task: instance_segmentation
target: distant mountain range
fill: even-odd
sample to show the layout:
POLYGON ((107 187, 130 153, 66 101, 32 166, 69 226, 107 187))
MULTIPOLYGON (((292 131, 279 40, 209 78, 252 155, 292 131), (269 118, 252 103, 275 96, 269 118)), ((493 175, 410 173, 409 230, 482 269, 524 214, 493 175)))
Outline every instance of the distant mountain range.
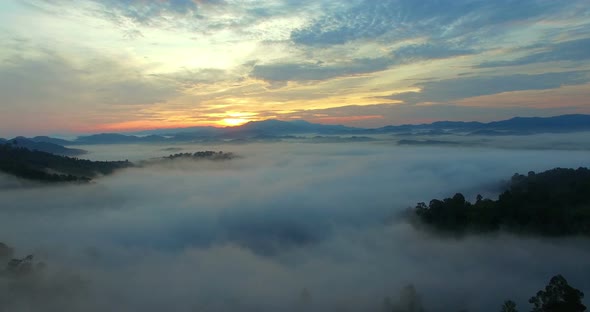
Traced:
POLYGON ((193 142, 234 142, 273 141, 288 139, 310 139, 316 142, 329 141, 368 141, 372 139, 366 135, 388 134, 411 135, 440 135, 455 134, 476 136, 525 135, 540 133, 556 133, 586 131, 590 131, 590 115, 562 115, 553 117, 516 117, 511 119, 486 123, 478 122, 442 121, 426 124, 418 124, 394 125, 371 129, 350 127, 339 125, 314 124, 303 120, 288 121, 270 120, 249 122, 241 126, 220 128, 210 127, 198 127, 171 129, 162 129, 138 132, 131 134, 105 133, 79 137, 75 140, 71 141, 42 136, 29 139, 20 137, 15 139, 27 145, 34 149, 64 155, 73 155, 84 151, 64 148, 63 146, 100 144, 129 144, 152 143, 193 142), (343 137, 337 140, 328 140, 321 136, 349 136, 353 137, 343 137))
POLYGON ((32 151, 38 151, 64 156, 77 156, 81 155, 86 154, 86 151, 81 149, 76 149, 64 147, 63 145, 71 145, 72 142, 65 140, 58 139, 46 137, 36 137, 31 139, 23 137, 17 137, 9 140, 0 139, 0 144, 8 144, 15 147, 25 148, 32 151))
POLYGON ((435 131, 443 134, 447 132, 474 135, 519 135, 541 133, 552 133, 567 132, 590 131, 590 115, 575 114, 550 117, 517 117, 506 120, 484 123, 480 122, 440 121, 428 124, 392 126, 388 126, 378 129, 387 132, 414 131, 422 132, 425 131, 435 131))

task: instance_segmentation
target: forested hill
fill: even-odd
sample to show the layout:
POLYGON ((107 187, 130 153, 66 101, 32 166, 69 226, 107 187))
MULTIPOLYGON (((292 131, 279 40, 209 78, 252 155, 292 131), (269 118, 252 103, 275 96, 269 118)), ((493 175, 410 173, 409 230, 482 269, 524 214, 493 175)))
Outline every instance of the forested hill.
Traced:
MULTIPOLYGON (((63 156, 69 156, 71 157, 86 154, 85 150, 69 148, 66 147, 61 144, 57 144, 52 142, 48 142, 44 141, 43 137, 37 137, 32 139, 28 139, 23 137, 18 137, 4 142, 7 144, 11 144, 14 147, 19 147, 26 148, 30 150, 35 150, 63 156)), ((59 142, 58 139, 53 139, 55 141, 59 142)), ((68 141, 62 140, 64 142, 68 141)), ((51 141, 51 139, 47 140, 51 141)))
POLYGON ((522 233, 531 233, 549 235, 590 235, 590 177, 590 170, 586 168, 572 169, 557 168, 540 173, 529 172, 528 175, 515 174, 511 179, 507 189, 501 194, 497 200, 483 199, 479 194, 474 204, 465 200, 464 196, 458 192, 451 198, 447 198, 442 200, 434 199, 427 205, 423 203, 418 203, 414 210, 415 214, 420 222, 441 231, 457 233, 497 231, 501 229, 522 233))
POLYGON ((180 153, 139 162, 134 164, 128 161, 93 161, 57 155, 16 146, 10 143, 0 144, 0 172, 2 172, 21 178, 43 182, 87 182, 98 176, 111 174, 117 170, 130 167, 144 167, 161 164, 172 161, 224 161, 233 159, 237 157, 235 154, 221 151, 203 151, 192 153, 180 153))
POLYGON ((11 146, 13 144, 0 144, 0 171, 22 178, 46 182, 73 182, 77 181, 82 182, 89 181, 93 178, 99 175, 109 174, 118 169, 134 166, 129 161, 117 161, 113 162, 99 161, 93 161, 55 155, 49 153, 38 151, 34 151, 24 148, 11 146))

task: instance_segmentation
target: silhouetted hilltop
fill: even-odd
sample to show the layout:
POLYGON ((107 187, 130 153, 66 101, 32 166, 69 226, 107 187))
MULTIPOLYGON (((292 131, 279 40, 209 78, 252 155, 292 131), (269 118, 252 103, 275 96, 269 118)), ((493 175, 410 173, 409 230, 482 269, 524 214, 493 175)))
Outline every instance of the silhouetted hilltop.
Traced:
POLYGON ((45 152, 32 150, 9 143, 0 145, 0 171, 22 178, 45 182, 76 182, 74 181, 86 182, 99 175, 112 174, 115 170, 132 166, 132 163, 125 161, 108 162, 100 161, 92 161, 56 155, 45 152))
POLYGON ((67 148, 59 144, 41 141, 37 141, 23 137, 17 137, 15 138, 4 142, 12 145, 18 147, 26 148, 30 150, 34 150, 39 151, 65 156, 75 156, 82 155, 88 152, 84 150, 78 149, 67 148))
POLYGON ((424 131, 441 130, 447 131, 447 133, 466 133, 474 135, 525 135, 539 133, 574 132, 581 131, 590 131, 590 115, 575 114, 550 117, 517 117, 505 120, 486 123, 478 122, 448 121, 440 121, 427 124, 411 125, 388 126, 376 129, 376 132, 417 132, 424 135, 424 131))
POLYGON ((191 161, 206 160, 215 161, 230 160, 238 157, 234 154, 229 152, 217 151, 199 151, 192 153, 178 153, 163 157, 140 162, 140 165, 146 165, 155 164, 167 161, 176 160, 193 160, 191 161))
POLYGON ((569 115, 563 115, 546 118, 534 117, 517 117, 506 120, 487 123, 485 127, 500 130, 509 130, 516 131, 520 130, 529 131, 541 131, 560 132, 565 131, 590 130, 590 115, 574 114, 569 115))
POLYGON ((358 128, 339 125, 331 125, 311 123, 303 120, 296 120, 288 121, 276 120, 252 121, 240 126, 220 128, 210 127, 197 127, 142 131, 140 135, 112 133, 104 133, 78 137, 76 140, 70 141, 43 136, 27 140, 39 143, 49 143, 66 146, 75 145, 108 144, 127 144, 183 142, 224 143, 273 142, 291 138, 295 135, 311 134, 316 136, 341 135, 352 136, 347 140, 340 140, 336 139, 331 141, 360 141, 353 139, 368 135, 389 134, 395 134, 408 136, 415 135, 441 136, 450 134, 459 135, 482 136, 527 135, 542 133, 561 133, 585 131, 590 131, 590 115, 562 115, 553 117, 517 117, 507 120, 486 123, 478 122, 448 121, 439 121, 427 124, 416 124, 394 125, 377 128, 358 128))
POLYGON ((515 174, 511 179, 506 190, 501 194, 497 200, 485 199, 478 195, 475 203, 468 202, 459 192, 452 197, 441 200, 435 199, 431 200, 429 204, 420 203, 415 207, 414 212, 420 221, 438 230, 456 233, 496 231, 502 229, 516 232, 529 233, 536 233, 548 235, 573 235, 577 234, 590 235, 590 177, 590 170, 586 168, 570 169, 557 168, 540 173, 529 172, 528 175, 515 174))
MULTIPOLYGON (((187 141, 197 138, 220 138, 241 139, 265 136, 270 137, 278 137, 288 135, 299 134, 334 135, 363 135, 393 133, 399 133, 429 135, 461 134, 484 135, 526 135, 540 133, 590 131, 590 115, 562 115, 553 117, 518 117, 507 120, 486 123, 478 122, 448 121, 439 121, 427 124, 392 125, 374 129, 349 127, 341 125, 333 125, 317 124, 302 120, 283 121, 279 120, 252 121, 240 126, 223 128, 201 127, 186 128, 172 129, 166 129, 165 133, 170 135, 169 141, 187 141)), ((147 133, 159 133, 155 130, 147 133)))
POLYGON ((42 142, 55 144, 65 146, 71 145, 73 142, 68 140, 50 137, 48 136, 38 136, 34 137, 29 139, 29 140, 40 143, 42 142))
POLYGON ((356 130, 357 128, 348 127, 340 125, 332 125, 316 124, 301 120, 288 121, 274 120, 266 120, 262 121, 255 121, 249 122, 241 126, 226 129, 232 132, 281 135, 288 134, 315 133, 326 134, 338 134, 356 130))
POLYGON ((161 136, 153 135, 146 136, 144 137, 111 133, 103 133, 99 134, 87 136, 83 136, 76 139, 75 144, 121 144, 140 143, 144 143, 165 142, 167 139, 161 136))
POLYGON ((193 153, 182 153, 172 154, 168 156, 140 162, 136 164, 126 161, 93 161, 56 155, 49 153, 38 151, 34 151, 9 143, 7 144, 0 144, 0 171, 21 178, 43 182, 87 182, 98 176, 111 174, 120 169, 132 167, 142 167, 175 160, 181 160, 198 161, 202 160, 215 161, 231 160, 237 157, 235 154, 221 151, 217 152, 213 151, 200 151, 193 153))

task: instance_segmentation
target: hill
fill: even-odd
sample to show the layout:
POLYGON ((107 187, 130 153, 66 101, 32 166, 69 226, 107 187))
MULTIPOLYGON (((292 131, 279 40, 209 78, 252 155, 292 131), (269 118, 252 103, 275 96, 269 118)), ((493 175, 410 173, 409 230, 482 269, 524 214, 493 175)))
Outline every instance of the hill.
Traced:
POLYGON ((523 118, 525 117, 516 117, 508 120, 492 122, 485 124, 485 128, 489 129, 518 131, 545 132, 565 132, 590 130, 590 115, 572 114, 545 118, 535 117, 523 118))
POLYGON ((511 179, 506 190, 501 194, 497 200, 483 199, 479 194, 475 203, 468 202, 459 192, 452 197, 441 200, 435 199, 431 200, 429 204, 419 203, 414 210, 416 216, 420 222, 440 231, 454 233, 498 231, 502 229, 520 233, 532 233, 556 236, 561 235, 590 235, 590 196, 590 170, 586 168, 570 169, 557 168, 540 173, 529 172, 527 175, 515 174, 511 179))
POLYGON ((118 170, 131 167, 135 167, 139 168, 152 165, 163 164, 168 162, 180 160, 185 161, 225 161, 237 158, 236 154, 220 151, 201 151, 193 153, 179 153, 170 155, 166 157, 156 158, 139 162, 135 164, 128 161, 92 161, 88 160, 56 155, 45 152, 31 150, 11 144, 0 144, 0 171, 20 178, 42 182, 88 182, 99 176, 111 174, 118 170))
MULTIPOLYGON (((65 146, 76 145, 109 144, 171 143, 176 142, 208 142, 223 143, 228 141, 247 142, 252 139, 259 141, 279 141, 290 136, 309 134, 318 136, 339 135, 349 135, 356 136, 386 134, 395 134, 407 136, 416 135, 442 136, 452 134, 456 135, 485 136, 528 135, 543 133, 562 133, 586 131, 590 131, 590 115, 563 115, 551 117, 517 117, 510 119, 486 123, 478 122, 450 121, 441 121, 425 124, 390 125, 378 128, 359 128, 337 125, 317 124, 302 120, 285 121, 272 119, 261 121, 252 121, 240 126, 220 128, 210 127, 196 127, 142 131, 134 134, 105 133, 83 136, 71 141, 42 136, 30 139, 22 138, 37 143, 47 143, 65 146)), ((57 151, 37 145, 37 149, 59 154, 73 156, 71 151, 57 151)))
POLYGON ((567 132, 590 131, 590 115, 572 114, 549 117, 517 117, 506 120, 496 121, 487 123, 475 122, 451 121, 439 121, 427 124, 411 125, 389 126, 375 129, 376 132, 386 133, 393 132, 416 132, 421 133, 434 130, 450 133, 464 133, 474 135, 526 135, 538 133, 554 133, 567 132))
POLYGON ((65 146, 73 145, 71 144, 74 142, 63 139, 55 138, 54 138, 46 136, 35 136, 37 137, 30 138, 30 140, 35 142, 42 143, 40 142, 49 143, 65 146))
POLYGON ((240 126, 223 128, 201 127, 170 129, 164 130, 171 136, 169 141, 182 140, 186 141, 195 138, 240 138, 268 136, 273 137, 297 134, 335 135, 359 135, 393 133, 440 135, 452 134, 491 135, 526 135, 540 133, 590 131, 590 115, 562 115, 551 117, 516 117, 511 119, 486 123, 478 122, 450 121, 441 121, 425 124, 392 125, 379 128, 358 128, 339 125, 329 125, 312 123, 304 120, 296 120, 288 121, 276 120, 252 121, 240 126))
POLYGON ((100 134, 86 136, 82 136, 78 138, 73 142, 76 144, 123 144, 146 143, 165 142, 168 140, 166 138, 161 136, 155 135, 144 136, 144 137, 139 136, 127 135, 112 133, 104 133, 100 134))
POLYGON ((58 155, 67 156, 77 156, 85 154, 86 152, 85 150, 77 149, 67 148, 61 145, 55 143, 40 141, 36 141, 23 137, 18 137, 4 142, 12 145, 16 147, 20 147, 36 151, 40 151, 58 155))
POLYGON ((45 182, 86 182, 99 175, 112 174, 115 170, 133 166, 133 164, 126 161, 108 162, 84 160, 70 157, 55 155, 50 153, 28 149, 23 147, 19 147, 14 144, 2 144, 0 147, 0 171, 22 178, 45 182))

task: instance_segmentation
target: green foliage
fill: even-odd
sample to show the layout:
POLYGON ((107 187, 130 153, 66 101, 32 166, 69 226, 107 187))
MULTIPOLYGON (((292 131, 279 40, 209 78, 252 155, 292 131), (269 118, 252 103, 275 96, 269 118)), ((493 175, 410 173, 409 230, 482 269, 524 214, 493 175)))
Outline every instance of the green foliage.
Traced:
POLYGON ((14 258, 9 261, 6 266, 5 273, 16 276, 22 276, 30 274, 33 270, 33 255, 29 255, 24 258, 20 259, 14 258))
POLYGON ((221 160, 228 160, 236 157, 233 153, 226 153, 221 151, 217 152, 213 151, 200 151, 193 153, 181 153, 173 154, 163 158, 166 159, 198 159, 221 160))
POLYGON ((535 296, 529 299, 529 302, 534 305, 532 312, 582 312, 586 310, 586 308, 581 301, 585 295, 580 291, 570 286, 565 278, 561 275, 557 275, 552 278, 544 290, 539 291, 535 296))
POLYGON ((423 312, 425 311, 422 304, 421 297, 418 293, 413 285, 409 284, 402 288, 399 294, 399 298, 397 302, 393 302, 390 297, 386 297, 383 302, 380 309, 384 312, 423 312))
POLYGON ((5 244, 0 242, 0 261, 2 261, 6 259, 12 258, 14 252, 13 248, 10 247, 5 244))
POLYGON ((590 195, 590 170, 586 168, 572 169, 565 169, 558 168, 540 173, 529 172, 527 176, 516 174, 512 177, 508 189, 499 196, 498 200, 483 199, 479 194, 474 204, 467 202, 462 194, 456 194, 451 198, 440 200, 434 199, 427 205, 423 203, 418 203, 414 211, 420 221, 439 230, 456 233, 496 231, 502 229, 518 232, 551 235, 572 235, 577 234, 590 235, 590 195))
POLYGON ((518 310, 516 308, 516 304, 514 301, 508 300, 504 302, 504 303, 502 306, 501 312, 518 312, 518 310))
MULTIPOLYGON (((32 180, 43 182, 87 182, 100 175, 106 175, 111 174, 119 169, 136 166, 128 161, 92 161, 88 160, 56 155, 44 152, 36 151, 32 151, 28 149, 19 147, 14 144, 0 144, 0 171, 22 178, 32 180)), ((200 160, 204 159, 217 161, 234 159, 236 157, 233 153, 206 151, 201 151, 193 153, 180 153, 171 155, 157 160, 142 162, 138 165, 147 165, 169 160, 181 159, 200 160)))
POLYGON ((87 182, 96 176, 110 174, 119 169, 133 166, 131 162, 123 161, 110 162, 104 161, 93 161, 63 156, 37 151, 32 151, 25 148, 21 148, 6 144, 0 144, 0 171, 26 179, 44 182, 87 182))
POLYGON ((35 265, 33 261, 34 255, 29 255, 23 258, 13 258, 14 249, 10 247, 5 244, 0 242, 0 277, 21 277, 29 275, 38 270, 42 269, 44 267, 44 263, 40 262, 35 265))
POLYGON ((424 312, 420 295, 417 292, 413 284, 411 284, 404 287, 400 293, 400 297, 397 306, 394 307, 393 312, 424 312))

